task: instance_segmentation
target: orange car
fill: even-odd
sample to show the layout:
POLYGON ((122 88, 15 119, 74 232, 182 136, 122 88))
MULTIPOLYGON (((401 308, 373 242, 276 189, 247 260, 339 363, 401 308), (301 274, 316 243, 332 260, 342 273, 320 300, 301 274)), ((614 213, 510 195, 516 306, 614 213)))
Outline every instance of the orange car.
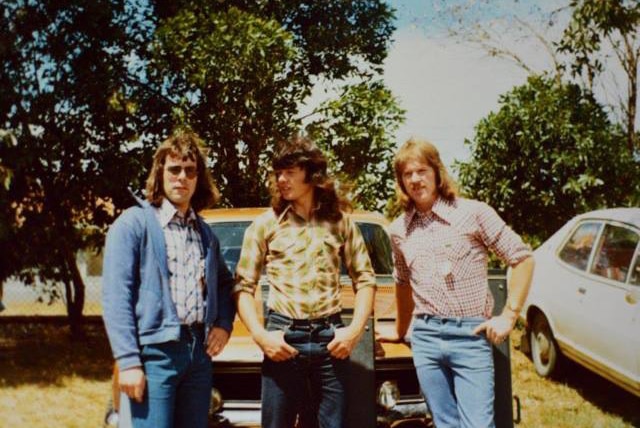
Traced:
MULTIPOLYGON (((380 214, 356 210, 351 216, 361 229, 376 275, 378 285, 373 316, 368 326, 368 330, 351 356, 352 376, 350 390, 358 392, 349 396, 348 426, 369 426, 388 427, 410 422, 415 427, 430 426, 430 420, 424 400, 421 396, 411 357, 411 351, 408 344, 374 343, 374 325, 382 323, 395 323, 395 298, 390 241, 385 229, 387 220, 380 214)), ((212 405, 212 427, 249 426, 260 426, 260 372, 263 355, 260 348, 256 345, 241 322, 236 318, 233 335, 224 351, 214 359, 214 386, 212 405)), ((264 212, 266 208, 206 210, 201 213, 219 239, 223 257, 233 272, 238 260, 245 231, 255 217, 264 212)), ((350 279, 345 271, 341 277, 342 291, 343 317, 348 321, 352 312, 354 295, 350 279)), ((263 297, 269 290, 264 276, 258 291, 263 297)), ((263 313, 263 303, 258 303, 259 314, 263 313)), ((259 296, 255 301, 262 302, 267 300, 259 296)))
MULTIPOLYGON (((386 230, 387 221, 381 214, 361 211, 356 211, 351 215, 361 229, 376 275, 378 286, 373 317, 369 321, 366 332, 351 357, 352 370, 350 391, 358 391, 349 397, 348 426, 369 427, 399 427, 404 424, 409 424, 413 427, 429 427, 431 423, 426 404, 420 392, 411 357, 411 351, 408 344, 374 343, 374 325, 382 323, 395 323, 395 296, 390 242, 386 230)), ((255 344, 242 323, 236 318, 232 336, 224 351, 214 359, 214 368, 210 423, 210 427, 260 427, 260 394, 262 354, 261 349, 255 344)), ((222 254, 232 273, 238 261, 245 230, 257 216, 268 208, 207 209, 200 213, 219 239, 222 254)), ((354 295, 350 279, 345 272, 341 277, 343 296, 343 318, 348 322, 353 309, 354 295)), ((112 404, 104 421, 113 427, 116 423, 118 403, 117 370, 115 370, 112 404)), ((264 277, 257 294, 265 295, 269 288, 264 277)), ((263 304, 259 303, 258 313, 263 314, 263 304)), ((263 302, 262 298, 258 296, 256 302, 263 302)))

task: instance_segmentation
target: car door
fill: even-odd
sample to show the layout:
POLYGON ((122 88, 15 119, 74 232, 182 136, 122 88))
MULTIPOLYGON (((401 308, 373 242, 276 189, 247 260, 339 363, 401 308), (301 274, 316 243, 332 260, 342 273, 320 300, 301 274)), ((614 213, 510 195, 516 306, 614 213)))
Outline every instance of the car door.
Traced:
POLYGON ((544 263, 538 263, 536 275, 541 275, 537 282, 543 284, 553 284, 553 287, 543 287, 551 292, 544 296, 545 310, 553 324, 554 334, 558 340, 572 347, 577 346, 576 339, 589 321, 583 305, 584 295, 582 291, 589 277, 587 269, 592 258, 593 249, 602 229, 602 222, 591 220, 578 222, 570 231, 568 237, 558 248, 557 255, 552 256, 555 263, 559 264, 558 268, 545 269, 544 263))
POLYGON ((635 306, 632 323, 632 331, 636 331, 635 340, 631 342, 633 352, 635 356, 634 374, 635 380, 635 388, 640 391, 640 244, 636 250, 635 260, 632 265, 630 276, 628 293, 625 298, 628 304, 635 306))
POLYGON ((640 232, 631 226, 615 223, 606 223, 601 234, 589 267, 589 275, 579 286, 578 290, 581 295, 582 317, 583 321, 575 331, 574 339, 578 349, 591 358, 593 363, 607 369, 612 368, 617 372, 630 379, 636 377, 638 366, 638 356, 640 349, 640 334, 638 334, 637 319, 639 303, 636 288, 638 279, 633 274, 635 268, 633 263, 637 263, 637 255, 640 232))

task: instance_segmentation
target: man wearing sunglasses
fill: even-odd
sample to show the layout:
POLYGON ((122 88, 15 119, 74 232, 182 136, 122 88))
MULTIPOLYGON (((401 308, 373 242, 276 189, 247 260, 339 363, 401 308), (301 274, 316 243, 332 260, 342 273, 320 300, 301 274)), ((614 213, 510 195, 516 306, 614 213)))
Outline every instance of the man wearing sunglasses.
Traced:
POLYGON ((228 341, 235 312, 230 292, 234 281, 222 258, 217 239, 196 212, 214 204, 219 196, 206 165, 206 159, 197 136, 191 133, 177 133, 163 142, 154 155, 153 165, 146 184, 146 202, 125 211, 110 228, 106 241, 103 282, 103 315, 112 350, 119 369, 118 379, 121 392, 120 413, 121 422, 130 422, 134 428, 206 427, 211 388, 211 357, 220 353, 228 341))

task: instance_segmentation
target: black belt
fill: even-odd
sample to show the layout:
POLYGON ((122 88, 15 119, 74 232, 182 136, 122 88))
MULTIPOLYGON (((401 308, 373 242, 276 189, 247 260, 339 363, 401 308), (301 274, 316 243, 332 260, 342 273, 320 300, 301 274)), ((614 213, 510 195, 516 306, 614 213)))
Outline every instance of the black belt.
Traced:
POLYGON ((188 335, 200 334, 204 334, 205 328, 205 324, 196 322, 197 323, 187 324, 182 324, 180 325, 181 333, 185 333, 188 335))
POLYGON ((316 325, 321 325, 338 324, 342 323, 342 321, 340 313, 336 313, 325 317, 314 318, 304 319, 297 319, 286 316, 276 312, 272 310, 269 310, 268 316, 274 316, 291 324, 291 326, 298 327, 308 327, 316 325))

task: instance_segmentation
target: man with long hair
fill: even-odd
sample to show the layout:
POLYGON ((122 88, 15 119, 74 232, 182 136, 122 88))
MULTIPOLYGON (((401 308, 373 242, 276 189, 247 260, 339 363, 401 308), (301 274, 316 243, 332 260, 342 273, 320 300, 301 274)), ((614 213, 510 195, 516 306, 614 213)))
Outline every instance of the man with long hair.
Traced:
POLYGON ((327 162, 323 154, 310 140, 298 136, 282 143, 272 161, 272 208, 255 220, 245 234, 240 260, 237 266, 234 293, 240 318, 264 353, 262 376, 262 426, 269 428, 290 428, 298 421, 298 426, 336 428, 344 426, 346 379, 349 355, 360 338, 372 309, 376 282, 365 244, 358 227, 346 212, 351 205, 337 194, 333 181, 327 176, 327 162), (349 326, 344 326, 341 319, 340 267, 342 258, 352 280, 356 297, 353 320, 349 326), (265 328, 258 318, 254 294, 265 264, 269 287, 265 328))
POLYGON ((459 197, 435 146, 424 140, 412 138, 399 149, 394 161, 399 200, 405 211, 389 228, 391 237, 395 268, 397 312, 395 330, 380 335, 378 339, 395 341, 403 339, 413 318, 411 340, 413 357, 420 385, 438 428, 469 427, 494 427, 494 372, 491 344, 498 344, 505 340, 513 328, 528 292, 534 265, 530 250, 516 233, 507 226, 494 210, 485 203, 459 197), (507 305, 499 316, 492 317, 493 301, 488 285, 487 271, 488 249, 513 268, 507 305))
POLYGON ((218 241, 197 212, 215 203, 219 197, 208 168, 200 140, 194 133, 176 133, 163 142, 156 151, 146 185, 146 202, 126 210, 112 225, 106 239, 103 282, 103 317, 113 353, 119 369, 118 381, 121 392, 120 417, 124 422, 130 418, 133 427, 184 427, 205 428, 207 424, 212 378, 211 357, 220 353, 228 341, 235 313, 231 292, 233 278, 222 258, 218 241))

